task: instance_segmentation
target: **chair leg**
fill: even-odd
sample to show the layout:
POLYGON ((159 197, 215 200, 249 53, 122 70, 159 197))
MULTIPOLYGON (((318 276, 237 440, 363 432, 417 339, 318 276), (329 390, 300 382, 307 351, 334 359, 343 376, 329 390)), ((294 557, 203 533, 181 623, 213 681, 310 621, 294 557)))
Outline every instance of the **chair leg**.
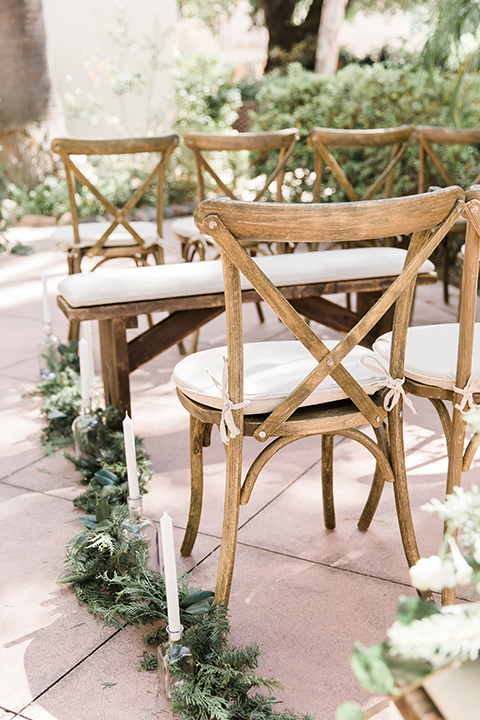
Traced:
POLYGON ((372 521, 379 503, 385 483, 385 479, 377 464, 372 483, 368 497, 360 518, 357 525, 360 530, 367 531, 372 521))
POLYGON ((74 342, 78 342, 79 338, 80 330, 80 323, 78 322, 73 322, 73 321, 69 323, 68 336, 68 341, 69 343, 74 342))
POLYGON ((415 564, 420 557, 414 529, 409 498, 405 460, 405 453, 403 437, 403 425, 401 411, 396 407, 390 412, 389 423, 389 429, 392 467, 395 474, 394 491, 399 527, 405 553, 409 567, 415 564))
POLYGON ((330 530, 334 530, 336 525, 333 489, 333 453, 334 435, 322 435, 322 454, 321 459, 322 481, 323 509, 325 527, 330 530))
POLYGON ((236 549, 238 530, 241 484, 243 435, 230 439, 226 451, 226 478, 224 512, 220 555, 215 593, 215 604, 228 605, 232 581, 236 549))
MULTIPOLYGON (((446 491, 447 495, 452 493, 455 487, 460 487, 462 478, 463 455, 465 442, 465 424, 462 413, 454 407, 451 428, 451 438, 449 450, 448 467, 446 491)), ((442 595, 442 605, 450 605, 455 603, 455 599, 456 593, 455 588, 448 588, 443 590, 442 595)))
POLYGON ((190 456, 191 478, 191 490, 189 516, 184 538, 180 551, 182 555, 187 556, 191 554, 198 532, 199 524, 201 516, 203 496, 203 448, 207 443, 205 441, 205 435, 211 430, 211 426, 204 423, 191 415, 190 420, 190 456))

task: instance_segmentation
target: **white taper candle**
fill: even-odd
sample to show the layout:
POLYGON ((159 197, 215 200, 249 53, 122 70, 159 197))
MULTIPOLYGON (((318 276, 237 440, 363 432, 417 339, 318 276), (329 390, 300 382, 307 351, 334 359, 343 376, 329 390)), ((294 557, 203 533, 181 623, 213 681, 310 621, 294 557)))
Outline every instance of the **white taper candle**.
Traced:
POLYGON ((136 499, 140 497, 136 459, 135 441, 134 436, 133 423, 127 412, 123 421, 123 426, 125 449, 125 453, 129 494, 129 498, 136 499))
POLYGON ((160 520, 164 570, 168 618, 168 627, 169 635, 171 640, 179 640, 182 630, 182 626, 180 622, 179 602, 178 595, 176 566, 172 519, 165 511, 160 520))

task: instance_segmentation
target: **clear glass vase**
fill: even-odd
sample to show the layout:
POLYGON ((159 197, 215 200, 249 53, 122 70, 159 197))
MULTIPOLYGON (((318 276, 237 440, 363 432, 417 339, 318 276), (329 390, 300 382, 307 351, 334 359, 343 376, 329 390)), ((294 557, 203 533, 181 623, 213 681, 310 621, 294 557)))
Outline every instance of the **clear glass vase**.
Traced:
POLYGON ((167 699, 172 700, 172 692, 183 684, 184 678, 180 677, 175 671, 176 668, 182 675, 195 674, 195 663, 193 655, 189 647, 184 644, 182 640, 182 632, 174 633, 170 633, 167 626, 167 632, 169 637, 168 641, 160 645, 157 652, 158 662, 158 676, 159 690, 167 699))
POLYGON ((159 572, 159 556, 158 533, 156 526, 149 518, 143 515, 143 501, 142 497, 127 499, 129 514, 119 525, 118 538, 121 548, 132 559, 137 552, 141 554, 147 553, 145 564, 146 569, 159 572))
POLYGON ((74 452, 77 459, 81 457, 98 457, 102 446, 103 434, 103 426, 97 415, 95 415, 92 409, 91 401, 86 401, 82 400, 81 414, 74 419, 72 426, 72 430, 74 441, 74 452))
POLYGON ((52 380, 55 376, 54 368, 56 367, 58 360, 58 339, 52 334, 52 326, 48 324, 44 324, 44 334, 38 346, 38 356, 40 377, 42 381, 45 380, 52 380))

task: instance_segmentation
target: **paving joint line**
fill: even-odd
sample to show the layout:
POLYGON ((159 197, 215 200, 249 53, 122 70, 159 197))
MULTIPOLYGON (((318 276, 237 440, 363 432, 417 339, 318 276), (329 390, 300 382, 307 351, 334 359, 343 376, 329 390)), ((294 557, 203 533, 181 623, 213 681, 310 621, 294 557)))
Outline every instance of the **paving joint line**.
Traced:
POLYGON ((17 714, 24 712, 44 695, 80 666, 121 632, 127 626, 122 627, 117 629, 106 639, 70 668, 35 697, 22 708, 17 714))

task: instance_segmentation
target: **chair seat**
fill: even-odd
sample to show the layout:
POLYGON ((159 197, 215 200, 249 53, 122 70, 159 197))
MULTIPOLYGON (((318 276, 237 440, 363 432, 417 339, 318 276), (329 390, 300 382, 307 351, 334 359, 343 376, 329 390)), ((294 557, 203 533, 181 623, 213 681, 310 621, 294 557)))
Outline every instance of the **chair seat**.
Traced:
MULTIPOLYGON (((405 377, 417 382, 452 391, 455 384, 458 346, 459 327, 457 323, 410 327, 407 334, 406 350, 404 372, 405 377)), ((480 323, 475 326, 473 361, 472 366, 472 379, 480 378, 480 323)), ((373 349, 385 360, 389 361, 392 334, 390 332, 381 336, 374 342, 373 349)))
MULTIPOLYGON (((299 341, 270 341, 244 344, 244 399, 251 402, 244 409, 245 414, 260 414, 272 412, 316 366, 317 362, 299 341)), ((227 351, 226 347, 219 347, 195 353, 184 358, 175 366, 172 377, 174 384, 188 397, 204 405, 220 410, 223 406, 223 398, 206 370, 221 383, 224 361, 227 351)), ((385 385, 385 375, 366 368, 361 361, 362 358, 372 356, 372 352, 357 346, 350 352, 342 363, 356 379, 368 394, 373 394, 385 385)), ((309 406, 342 400, 348 397, 329 375, 307 399, 303 406, 309 406)), ((325 341, 330 350, 336 345, 337 341, 325 341)))
MULTIPOLYGON (((80 246, 87 248, 93 246, 101 237, 111 223, 107 221, 79 223, 80 242, 80 246)), ((107 248, 123 246, 128 247, 137 245, 136 241, 127 229, 120 225, 115 228, 103 246, 107 248)), ((142 239, 147 247, 148 247, 159 241, 156 224, 152 222, 142 221, 136 221, 131 223, 132 227, 142 239)), ((74 234, 72 225, 61 225, 56 227, 52 235, 53 239, 57 244, 70 247, 74 247, 74 234)))
MULTIPOLYGON (((193 216, 186 216, 188 217, 183 217, 176 220, 172 223, 172 230, 179 238, 185 242, 193 238, 201 237, 207 240, 213 245, 214 243, 211 237, 200 232, 195 223, 193 216)), ((247 244, 258 245, 264 243, 268 244, 269 241, 261 238, 250 238, 247 244)))
MULTIPOLYGON (((190 263, 175 263, 141 268, 102 270, 101 274, 84 273, 69 276, 60 282, 58 290, 71 307, 79 307, 198 295, 205 295, 223 292, 223 274, 220 260, 190 263)), ((255 261, 278 286, 318 283, 398 275, 401 271, 407 254, 402 248, 361 248, 276 255, 255 258, 255 261)), ((434 265, 428 260, 421 268, 422 273, 434 271, 434 265)), ((242 288, 251 288, 250 284, 242 276, 242 288)))
POLYGON ((172 229, 175 234, 181 238, 187 240, 193 236, 197 234, 201 234, 196 225, 193 216, 186 216, 174 220, 172 224, 172 229))

